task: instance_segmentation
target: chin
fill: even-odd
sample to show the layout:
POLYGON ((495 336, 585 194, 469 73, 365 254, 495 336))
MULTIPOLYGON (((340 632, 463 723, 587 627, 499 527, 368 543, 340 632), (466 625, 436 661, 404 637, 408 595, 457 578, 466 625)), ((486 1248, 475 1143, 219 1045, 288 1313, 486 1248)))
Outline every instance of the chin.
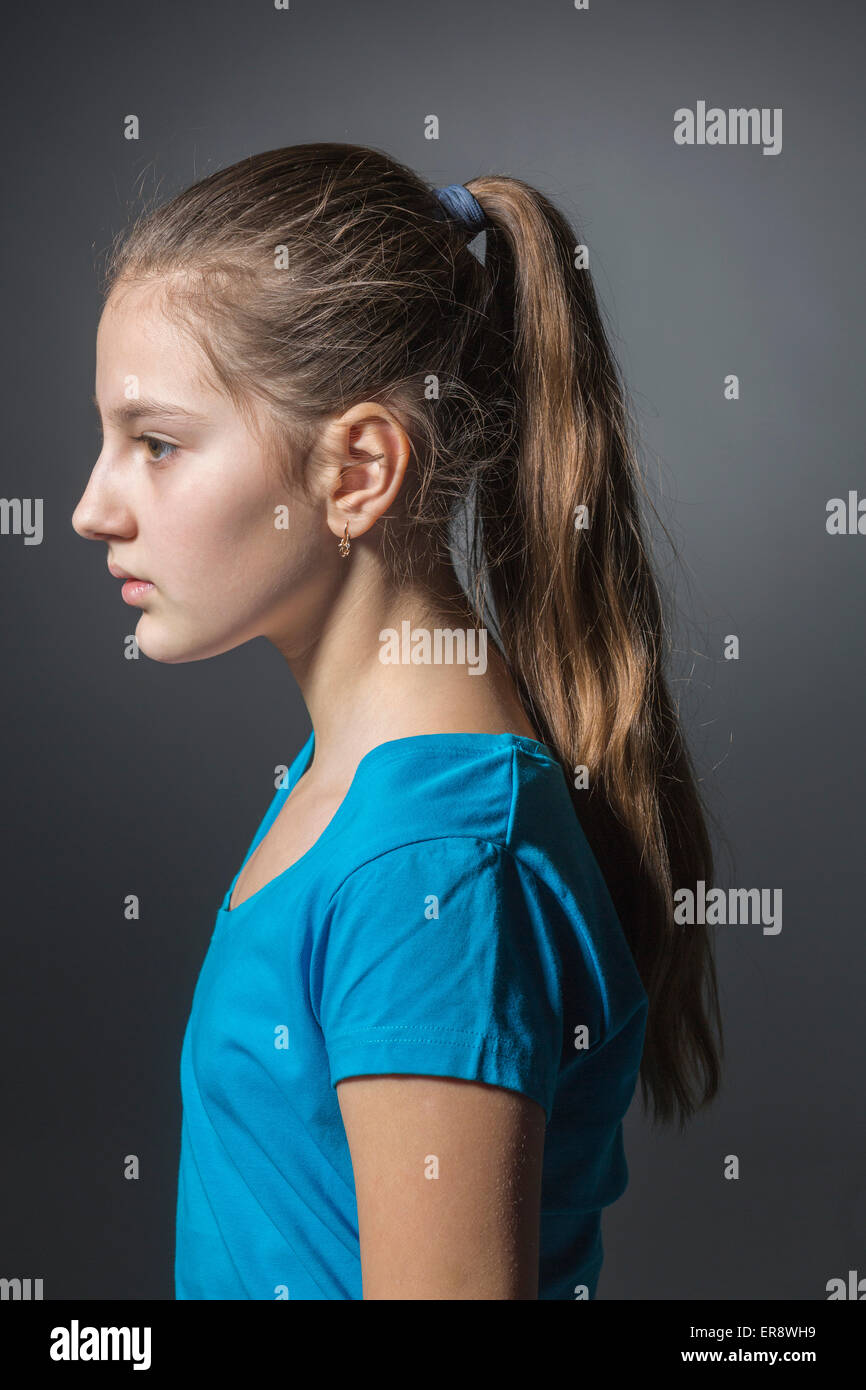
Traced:
POLYGON ((164 664, 180 664, 204 660, 218 656, 240 645, 243 640, 228 636, 212 637, 203 641, 200 636, 186 640, 165 632, 154 631, 154 625, 146 621, 147 615, 143 614, 135 633, 138 650, 149 659, 164 664))

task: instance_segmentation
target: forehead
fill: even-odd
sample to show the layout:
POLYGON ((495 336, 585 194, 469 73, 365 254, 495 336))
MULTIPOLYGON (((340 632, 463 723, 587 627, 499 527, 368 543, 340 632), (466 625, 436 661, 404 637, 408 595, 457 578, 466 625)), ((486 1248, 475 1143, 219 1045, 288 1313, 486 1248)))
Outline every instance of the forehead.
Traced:
POLYGON ((177 399, 181 396, 190 409, 212 412, 222 404, 223 409, 228 403, 211 378, 208 361, 198 344, 166 310, 166 288, 164 280, 153 280, 140 284, 125 284, 113 289, 104 307, 97 330, 96 359, 97 396, 110 402, 117 394, 127 397, 137 391, 143 396, 177 399))
POLYGON ((173 351, 179 355, 191 352, 196 346, 191 339, 173 319, 167 309, 165 282, 154 280, 142 284, 122 285, 112 290, 104 306, 97 330, 97 349, 149 353, 173 351))

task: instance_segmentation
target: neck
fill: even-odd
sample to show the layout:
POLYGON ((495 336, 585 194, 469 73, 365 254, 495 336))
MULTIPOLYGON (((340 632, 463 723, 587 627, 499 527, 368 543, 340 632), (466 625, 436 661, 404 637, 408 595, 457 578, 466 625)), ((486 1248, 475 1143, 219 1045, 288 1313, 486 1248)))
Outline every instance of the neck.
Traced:
POLYGON ((355 572, 332 598, 323 621, 305 644, 296 634, 276 642, 298 684, 313 725, 315 744, 313 763, 305 777, 321 787, 344 788, 365 752, 388 740, 424 733, 453 732, 513 732, 538 739, 519 702, 505 662, 488 631, 479 625, 450 565, 422 587, 393 590, 381 582, 362 551, 355 572))

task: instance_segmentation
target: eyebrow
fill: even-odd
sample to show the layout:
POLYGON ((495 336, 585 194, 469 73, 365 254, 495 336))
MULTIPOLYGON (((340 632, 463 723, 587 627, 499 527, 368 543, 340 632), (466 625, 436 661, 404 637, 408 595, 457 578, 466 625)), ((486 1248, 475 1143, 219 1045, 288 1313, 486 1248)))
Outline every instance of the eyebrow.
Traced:
MULTIPOLYGON (((113 423, 123 426, 141 418, 158 417, 195 423, 206 423, 206 417, 169 402, 162 402, 152 398, 139 397, 110 408, 107 412, 108 417, 113 423)), ((101 421, 102 417, 95 393, 92 400, 101 421)))

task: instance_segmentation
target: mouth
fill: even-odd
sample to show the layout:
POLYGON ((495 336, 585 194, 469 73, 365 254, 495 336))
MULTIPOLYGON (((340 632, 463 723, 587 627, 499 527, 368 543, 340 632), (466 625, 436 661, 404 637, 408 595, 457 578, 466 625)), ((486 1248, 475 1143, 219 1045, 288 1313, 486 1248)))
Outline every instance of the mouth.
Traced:
POLYGON ((121 588, 121 596, 126 603, 135 603, 156 587, 151 581, 133 575, 110 562, 108 568, 110 573, 115 577, 124 581, 121 588))
POLYGON ((145 583, 150 582, 128 572, 113 563, 108 563, 108 569, 112 576, 124 580, 134 580, 140 583, 145 583))
POLYGON ((132 604, 137 602, 155 588, 152 582, 133 578, 129 578, 124 581, 121 588, 121 595, 126 603, 132 604))

